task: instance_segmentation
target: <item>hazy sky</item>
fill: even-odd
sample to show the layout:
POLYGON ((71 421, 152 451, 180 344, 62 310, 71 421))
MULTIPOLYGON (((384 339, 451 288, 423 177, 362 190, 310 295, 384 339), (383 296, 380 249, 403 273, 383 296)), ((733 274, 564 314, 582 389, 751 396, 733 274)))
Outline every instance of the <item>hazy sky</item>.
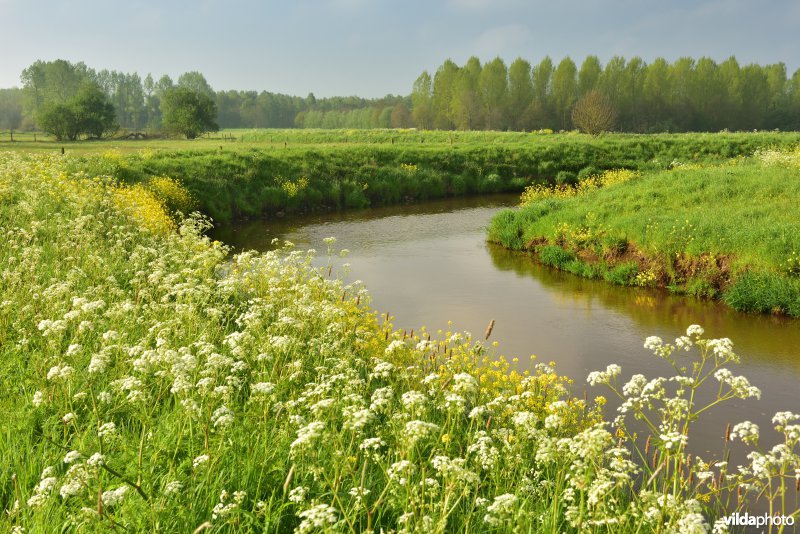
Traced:
POLYGON ((800 66, 800 3, 796 0, 415 0, 396 1, 380 0, 126 0, 0 0, 0 87, 18 86, 20 71, 37 59, 83 61, 92 68, 173 76, 192 69, 202 72, 214 89, 255 89, 305 96, 309 91, 318 96, 357 95, 368 97, 409 93, 414 80, 425 68, 432 72, 448 57, 461 64, 473 54, 485 62, 498 55, 509 63, 520 56, 536 64, 545 54, 557 61, 568 54, 578 64, 589 54, 598 55, 603 63, 614 55, 640 56, 648 62, 661 55, 671 61, 681 56, 708 56, 720 61, 734 54, 741 64, 785 62, 790 74, 800 66))

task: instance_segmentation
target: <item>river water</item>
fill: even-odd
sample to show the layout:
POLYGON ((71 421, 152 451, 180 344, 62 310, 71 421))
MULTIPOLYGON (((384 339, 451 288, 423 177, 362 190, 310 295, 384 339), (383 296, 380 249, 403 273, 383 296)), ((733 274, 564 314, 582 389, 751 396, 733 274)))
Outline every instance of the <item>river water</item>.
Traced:
MULTIPOLYGON (((800 411, 800 320, 741 314, 716 303, 671 295, 664 291, 614 286, 605 282, 588 280, 535 264, 528 254, 509 251, 486 242, 484 232, 494 212, 516 204, 517 196, 500 195, 446 200, 427 203, 279 220, 254 221, 219 227, 211 236, 238 249, 270 250, 273 238, 292 241, 299 249, 314 248, 324 257, 326 236, 337 237, 336 247, 350 249, 345 261, 350 263, 350 278, 363 280, 372 297, 372 309, 393 315, 395 329, 468 330, 481 339, 490 320, 496 320, 491 340, 499 342, 497 353, 519 358, 521 370, 532 365, 528 356, 535 355, 536 361, 555 362, 557 371, 574 379, 574 396, 609 394, 602 387, 590 388, 585 383, 587 374, 615 362, 622 367, 621 385, 635 372, 649 377, 671 376, 669 367, 642 347, 645 337, 658 334, 667 342, 684 333, 690 323, 704 326, 707 337, 730 337, 743 363, 730 370, 744 375, 763 391, 761 400, 732 401, 709 410, 691 432, 690 450, 705 455, 721 452, 726 424, 749 420, 759 423, 765 444, 777 438, 770 425, 771 415, 780 410, 800 411)), ((613 402, 608 412, 613 419, 613 402)))

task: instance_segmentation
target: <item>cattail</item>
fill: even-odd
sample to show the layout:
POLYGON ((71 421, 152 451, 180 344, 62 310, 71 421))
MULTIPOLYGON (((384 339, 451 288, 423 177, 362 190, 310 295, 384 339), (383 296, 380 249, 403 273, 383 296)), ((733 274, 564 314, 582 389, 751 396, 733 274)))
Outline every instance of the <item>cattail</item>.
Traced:
POLYGON ((330 265, 328 271, 328 277, 330 277, 332 272, 332 265, 330 265))
POLYGON ((360 295, 358 295, 356 299, 356 306, 359 306, 360 302, 360 295))
POLYGON ((387 340, 388 340, 388 334, 389 334, 388 330, 384 332, 386 333, 385 334, 384 339, 387 340))
POLYGON ((655 468, 657 464, 658 452, 658 450, 654 451, 651 464, 651 468, 655 468))
POLYGON ((494 319, 492 319, 489 324, 486 330, 485 335, 485 340, 488 340, 492 332, 495 323, 494 319))
POLYGON ((725 437, 725 441, 726 443, 730 442, 731 426, 729 422, 726 427, 725 437))
POLYGON ((295 471, 296 465, 292 464, 283 485, 283 493, 285 494, 287 493, 291 483, 295 471))
POLYGON ((412 339, 414 338, 414 332, 413 327, 410 333, 409 337, 412 339))
POLYGON ((407 337, 407 332, 405 329, 403 332, 403 338, 402 338, 404 341, 407 337))
POLYGON ((487 420, 486 427, 487 431, 488 430, 491 424, 492 420, 492 418, 491 414, 487 420))
POLYGON ((645 452, 645 456, 649 455, 651 444, 651 437, 652 436, 648 435, 645 445, 644 452, 645 452))
POLYGON ((694 477, 695 475, 694 471, 690 471, 690 473, 688 481, 689 486, 692 486, 694 481, 694 477))
POLYGON ((796 492, 800 492, 800 474, 799 472, 796 476, 796 483, 795 488, 796 492))

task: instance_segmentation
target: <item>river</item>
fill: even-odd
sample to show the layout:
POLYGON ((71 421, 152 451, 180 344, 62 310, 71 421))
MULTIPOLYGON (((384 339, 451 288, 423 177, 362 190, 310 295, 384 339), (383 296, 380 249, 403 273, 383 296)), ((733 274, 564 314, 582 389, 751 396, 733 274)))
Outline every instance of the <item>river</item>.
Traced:
POLYGON ((502 195, 443 200, 434 202, 278 220, 253 221, 220 227, 211 236, 237 249, 270 250, 273 238, 292 241, 299 249, 315 248, 326 263, 324 237, 337 237, 336 247, 350 249, 346 259, 336 261, 350 263, 350 279, 362 279, 371 293, 373 310, 393 315, 395 328, 409 329, 426 326, 431 333, 441 329, 466 330, 481 338, 490 320, 496 320, 491 340, 499 342, 498 353, 519 358, 521 370, 531 365, 529 355, 536 355, 536 362, 555 362, 557 371, 574 379, 574 396, 607 394, 606 389, 586 387, 586 374, 615 362, 622 367, 621 385, 635 372, 649 377, 670 376, 670 368, 642 347, 646 336, 659 335, 667 342, 682 334, 691 323, 703 325, 707 336, 731 338, 743 362, 731 370, 746 377, 763 391, 761 400, 732 401, 708 411, 692 431, 689 450, 705 455, 721 451, 726 424, 749 420, 759 423, 766 444, 777 438, 769 423, 775 411, 800 409, 800 320, 737 313, 717 303, 672 295, 665 291, 614 286, 605 282, 589 280, 538 265, 525 253, 513 252, 485 242, 485 230, 494 212, 517 203, 517 196, 502 195))

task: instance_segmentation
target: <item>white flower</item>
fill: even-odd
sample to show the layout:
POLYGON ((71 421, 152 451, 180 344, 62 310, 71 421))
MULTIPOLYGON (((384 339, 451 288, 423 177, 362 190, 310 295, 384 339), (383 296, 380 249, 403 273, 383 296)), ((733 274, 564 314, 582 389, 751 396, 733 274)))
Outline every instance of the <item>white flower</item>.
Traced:
POLYGON ((606 371, 594 371, 589 374, 586 381, 591 385, 594 386, 598 384, 609 384, 612 378, 620 374, 621 370, 620 366, 616 364, 611 364, 607 366, 606 371))
POLYGON ((427 438, 440 431, 440 427, 435 424, 418 420, 413 420, 406 423, 404 436, 412 447, 415 444, 419 441, 427 438))
POLYGON ((694 324, 688 327, 686 331, 686 335, 690 337, 698 337, 698 338, 704 334, 704 329, 700 325, 694 324))
POLYGON ((296 451, 300 451, 311 448, 316 440, 321 437, 326 425, 319 421, 315 421, 298 429, 297 437, 290 446, 293 455, 296 451))
POLYGON ((494 502, 487 507, 487 513, 484 517, 484 522, 489 525, 494 527, 502 525, 511 518, 515 510, 518 499, 514 494, 507 493, 495 497, 494 502))
POLYGON ((408 477, 412 475, 416 470, 413 464, 406 460, 402 460, 392 464, 389 468, 387 472, 390 480, 402 486, 408 485, 408 477))
POLYGON ((110 437, 116 434, 116 426, 114 422, 108 422, 102 424, 98 430, 98 436, 102 438, 106 437, 110 437))
POLYGON ((378 437, 372 437, 364 440, 359 444, 359 449, 372 456, 373 457, 379 456, 382 448, 386 446, 386 444, 384 440, 378 437))
POLYGON ((225 406, 222 406, 213 412, 211 419, 211 421, 214 427, 225 428, 232 424, 234 420, 234 415, 232 411, 225 406))
POLYGON ((308 489, 305 487, 299 486, 292 489, 289 493, 288 500, 293 503, 298 504, 304 502, 307 494, 308 489))
POLYGON ((459 373, 453 376, 454 383, 452 388, 455 393, 473 394, 478 392, 479 387, 477 379, 468 373, 459 373))
POLYGON ((50 368, 47 375, 47 381, 65 381, 69 379, 74 373, 74 369, 70 366, 61 366, 57 365, 50 368))
POLYGON ((71 422, 75 419, 75 414, 71 412, 69 412, 62 417, 62 419, 65 424, 69 424, 71 422))
POLYGON ((731 439, 739 438, 745 443, 752 445, 755 445, 759 437, 759 426, 749 421, 745 421, 735 425, 731 432, 731 439))
POLYGON ((772 423, 776 426, 777 430, 781 431, 781 428, 785 426, 792 421, 800 419, 800 415, 789 411, 783 411, 781 412, 777 412, 772 419, 772 423))
POLYGON ((33 398, 32 403, 35 407, 40 407, 44 402, 44 394, 40 391, 37 390, 34 394, 33 398))
POLYGON ((175 495, 179 493, 183 490, 183 483, 174 480, 167 483, 164 488, 164 495, 175 495))
POLYGON ((661 338, 657 336, 650 336, 646 338, 644 344, 644 348, 649 350, 654 351, 658 350, 664 344, 661 338))
POLYGON ((688 440, 684 434, 678 432, 673 431, 661 434, 659 437, 664 443, 665 448, 669 450, 678 450, 682 447, 685 446, 688 440))
POLYGON ((337 519, 336 509, 326 504, 319 504, 303 511, 298 514, 302 520, 296 531, 298 534, 303 534, 320 530, 336 523, 337 519))
POLYGON ((376 419, 376 417, 370 409, 362 409, 353 412, 344 420, 344 428, 355 431, 362 431, 365 427, 376 419))
POLYGON ((198 456, 193 460, 193 469, 197 469, 205 464, 209 461, 209 456, 205 454, 198 456))
POLYGON ((370 493, 370 490, 362 487, 353 487, 348 491, 349 495, 355 497, 355 502, 359 504, 363 502, 363 498, 370 493))
POLYGON ((261 382, 251 385, 251 393, 253 397, 258 398, 264 398, 270 395, 274 391, 275 385, 269 382, 261 382))
POLYGON ((102 353, 93 354, 89 365, 88 370, 90 374, 97 374, 104 373, 108 366, 109 362, 109 358, 107 354, 100 352, 102 353))
POLYGON ((631 378, 623 387, 623 393, 626 397, 630 397, 637 396, 641 395, 642 390, 647 383, 647 380, 645 376, 641 374, 634 374, 631 378))
POLYGON ((456 393, 448 393, 445 397, 445 409, 449 411, 456 412, 463 412, 466 407, 466 400, 460 395, 456 393))
POLYGON ((426 395, 418 391, 411 390, 404 393, 401 398, 401 401, 405 409, 412 412, 425 407, 427 400, 426 395))
POLYGON ((385 354, 390 355, 401 349, 405 347, 405 342, 401 340, 392 340, 385 350, 385 354))
POLYGON ((76 464, 71 466, 64 477, 64 482, 59 491, 62 498, 67 498, 79 494, 88 485, 88 474, 85 468, 82 464, 76 464))
POLYGON ((87 461, 87 465, 94 467, 99 467, 105 463, 105 456, 100 453, 96 451, 87 461))
POLYGON ((103 492, 102 495, 102 501, 105 506, 114 506, 120 504, 123 500, 125 496, 129 489, 130 488, 126 485, 120 486, 115 489, 103 492))

